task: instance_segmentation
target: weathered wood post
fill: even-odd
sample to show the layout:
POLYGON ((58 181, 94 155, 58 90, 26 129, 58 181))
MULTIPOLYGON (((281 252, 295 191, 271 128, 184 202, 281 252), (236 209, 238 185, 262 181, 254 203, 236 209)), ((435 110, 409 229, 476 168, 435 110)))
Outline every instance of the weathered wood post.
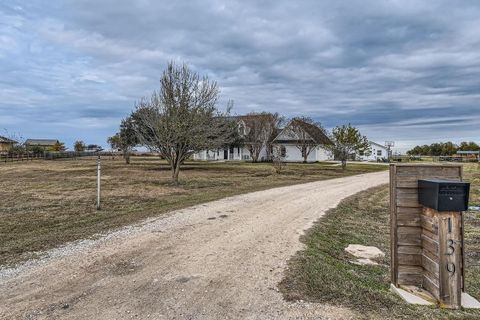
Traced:
POLYGON ((463 258, 463 232, 462 223, 463 219, 462 211, 468 210, 469 184, 456 181, 432 179, 418 181, 419 193, 419 203, 423 206, 422 217, 422 242, 424 240, 422 265, 424 269, 423 285, 440 303, 441 307, 456 309, 461 306, 463 258))
POLYGON ((468 194, 465 190, 467 184, 462 183, 462 165, 441 165, 391 164, 390 169, 391 278, 392 286, 420 295, 430 301, 438 301, 441 307, 450 308, 458 308, 461 304, 461 296, 464 289, 463 221, 462 212, 468 204, 468 194), (454 203, 458 204, 458 198, 463 199, 463 207, 447 206, 454 203), (432 184, 436 187, 427 188, 419 180, 427 180, 426 184, 432 184))
POLYGON ((462 244, 463 234, 461 226, 462 220, 461 212, 441 212, 428 208, 424 208, 423 213, 422 220, 429 221, 424 224, 429 227, 423 228, 422 237, 428 244, 423 247, 423 258, 424 275, 423 286, 429 292, 439 301, 441 307, 455 309, 461 307, 462 277, 463 264, 462 257, 462 244))

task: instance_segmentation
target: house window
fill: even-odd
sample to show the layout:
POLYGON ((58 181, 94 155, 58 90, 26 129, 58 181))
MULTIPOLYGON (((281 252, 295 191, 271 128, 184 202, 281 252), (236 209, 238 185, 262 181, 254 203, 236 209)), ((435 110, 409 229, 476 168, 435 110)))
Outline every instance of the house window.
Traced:
POLYGON ((286 148, 285 146, 281 146, 280 149, 280 153, 281 157, 286 157, 286 148))
POLYGON ((377 156, 382 156, 382 150, 377 150, 377 156))

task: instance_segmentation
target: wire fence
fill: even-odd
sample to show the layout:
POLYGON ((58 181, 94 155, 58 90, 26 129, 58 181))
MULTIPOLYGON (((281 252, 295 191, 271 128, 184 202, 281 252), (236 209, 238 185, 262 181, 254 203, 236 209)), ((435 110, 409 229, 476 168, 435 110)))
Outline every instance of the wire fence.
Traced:
POLYGON ((427 156, 429 155, 423 156, 393 155, 391 159, 394 162, 451 162, 480 162, 480 157, 468 155, 469 156, 463 155, 439 156, 427 156))

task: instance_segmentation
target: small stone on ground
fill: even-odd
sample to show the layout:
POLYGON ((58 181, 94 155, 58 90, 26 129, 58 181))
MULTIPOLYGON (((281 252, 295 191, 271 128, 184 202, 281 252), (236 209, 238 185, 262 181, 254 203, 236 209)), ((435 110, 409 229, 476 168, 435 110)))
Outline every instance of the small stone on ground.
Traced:
POLYGON ((345 250, 346 252, 358 258, 358 259, 351 263, 362 265, 377 265, 379 264, 372 259, 380 259, 385 257, 385 253, 376 247, 372 246, 366 246, 355 244, 349 244, 345 250))

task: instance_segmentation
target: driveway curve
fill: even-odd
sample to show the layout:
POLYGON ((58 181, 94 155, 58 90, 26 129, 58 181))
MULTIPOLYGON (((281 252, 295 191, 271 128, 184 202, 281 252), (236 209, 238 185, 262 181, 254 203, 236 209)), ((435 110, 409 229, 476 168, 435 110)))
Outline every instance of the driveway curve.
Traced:
POLYGON ((277 288, 277 283, 281 280, 288 259, 302 247, 298 236, 329 209, 335 207, 341 200, 362 190, 389 182, 386 171, 272 189, 236 196, 180 210, 108 234, 97 240, 80 241, 51 251, 47 257, 14 269, 1 270, 0 275, 0 318, 5 319, 324 319, 352 318, 352 314, 348 310, 326 305, 284 301, 277 288))

